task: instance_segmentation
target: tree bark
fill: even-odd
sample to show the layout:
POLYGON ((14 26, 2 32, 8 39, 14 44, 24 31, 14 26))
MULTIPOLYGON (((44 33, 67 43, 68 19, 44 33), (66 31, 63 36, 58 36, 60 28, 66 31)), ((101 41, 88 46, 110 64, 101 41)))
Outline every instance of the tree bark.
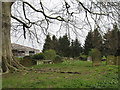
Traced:
POLYGON ((11 37, 10 33, 11 29, 11 8, 12 2, 2 2, 2 70, 3 72, 16 71, 17 69, 17 71, 21 68, 23 68, 23 66, 16 61, 13 56, 11 46, 11 37))
POLYGON ((0 2, 0 75, 2 70, 2 68, 1 70, 2 62, 2 2, 0 2))

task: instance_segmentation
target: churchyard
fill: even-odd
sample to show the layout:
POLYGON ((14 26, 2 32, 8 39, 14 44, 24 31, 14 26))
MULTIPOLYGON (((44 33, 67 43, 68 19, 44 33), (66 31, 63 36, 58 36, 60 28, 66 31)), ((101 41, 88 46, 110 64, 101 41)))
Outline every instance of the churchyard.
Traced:
POLYGON ((35 65, 28 67, 34 69, 34 72, 33 70, 29 71, 17 72, 10 73, 3 75, 3 80, 2 87, 5 88, 108 88, 118 88, 118 66, 116 65, 106 65, 106 61, 102 61, 100 66, 92 66, 92 61, 71 60, 70 60, 65 60, 61 63, 53 64, 43 64, 35 65))
POLYGON ((19 0, 0 0, 0 22, 1 20, 0 29, 0 61, 1 71, 0 76, 2 76, 1 81, 2 87, 3 89, 16 88, 24 89, 28 88, 28 90, 31 88, 80 88, 98 89, 103 89, 107 90, 114 89, 116 90, 120 85, 118 85, 119 75, 119 70, 120 61, 119 63, 120 57, 120 27, 118 19, 119 13, 119 3, 115 2, 101 2, 89 0, 90 1, 78 0, 19 0))

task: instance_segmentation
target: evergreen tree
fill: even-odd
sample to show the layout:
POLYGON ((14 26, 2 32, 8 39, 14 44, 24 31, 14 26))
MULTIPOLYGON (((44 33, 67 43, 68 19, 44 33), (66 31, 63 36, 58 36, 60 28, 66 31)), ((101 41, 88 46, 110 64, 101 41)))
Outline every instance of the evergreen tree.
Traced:
POLYGON ((52 49, 52 41, 49 34, 46 36, 45 42, 43 48, 43 52, 46 50, 52 49))
POLYGON ((95 48, 99 50, 101 53, 102 51, 102 44, 103 40, 101 35, 98 30, 98 28, 96 28, 93 33, 93 39, 92 44, 93 42, 93 48, 95 48))
POLYGON ((55 35, 52 36, 51 49, 52 49, 56 51, 57 54, 58 52, 58 47, 59 49, 58 45, 59 43, 55 35))
POLYGON ((59 43, 59 54, 63 56, 68 57, 70 52, 70 47, 69 49, 70 44, 70 40, 69 42, 67 35, 65 35, 61 38, 60 36, 59 43))
POLYGON ((61 48, 62 38, 61 36, 58 41, 58 49, 57 47, 58 51, 58 55, 63 56, 61 48))
POLYGON ((88 55, 90 50, 93 48, 93 39, 92 41, 93 37, 93 34, 91 30, 89 33, 88 31, 88 36, 87 34, 84 46, 84 54, 88 55))
POLYGON ((81 51, 82 53, 82 48, 80 43, 79 42, 77 38, 76 39, 73 44, 73 50, 74 54, 73 55, 74 57, 78 57, 80 54, 81 51))
POLYGON ((70 48, 70 57, 74 57, 74 41, 72 40, 70 48))
POLYGON ((103 47, 105 47, 105 51, 103 52, 106 52, 106 55, 115 55, 116 52, 118 48, 119 43, 117 42, 119 42, 119 38, 118 34, 119 32, 117 26, 118 25, 113 25, 113 30, 112 31, 108 31, 104 36, 105 41, 104 39, 105 46, 103 47))

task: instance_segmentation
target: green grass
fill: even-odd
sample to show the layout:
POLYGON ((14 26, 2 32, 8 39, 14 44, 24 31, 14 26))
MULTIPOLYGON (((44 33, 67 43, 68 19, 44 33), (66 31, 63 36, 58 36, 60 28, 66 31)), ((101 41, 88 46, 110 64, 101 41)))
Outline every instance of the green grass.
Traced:
POLYGON ((58 64, 46 64, 36 65, 31 68, 43 69, 47 71, 45 72, 36 71, 26 72, 11 73, 4 75, 3 76, 3 80, 2 85, 3 83, 3 88, 117 88, 118 86, 118 66, 112 65, 105 65, 105 62, 103 62, 101 66, 96 67, 92 67, 92 62, 82 61, 77 61, 73 60, 75 61, 66 61, 62 63, 58 64), (60 72, 78 72, 81 74, 76 74, 62 73, 58 73, 60 72), (52 72, 52 71, 56 71, 57 72, 52 72))

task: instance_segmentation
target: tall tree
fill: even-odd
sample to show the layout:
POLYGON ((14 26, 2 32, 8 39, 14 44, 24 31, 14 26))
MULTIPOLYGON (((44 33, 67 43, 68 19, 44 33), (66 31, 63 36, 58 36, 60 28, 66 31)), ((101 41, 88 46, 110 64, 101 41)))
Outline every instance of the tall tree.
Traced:
POLYGON ((68 35, 64 35, 63 37, 59 39, 59 44, 60 54, 63 56, 68 57, 69 56, 69 52, 70 48, 69 49, 70 43, 70 42, 67 36, 68 35))
POLYGON ((58 44, 57 40, 58 41, 55 35, 53 35, 52 38, 52 49, 56 50, 57 48, 57 42, 58 44))
POLYGON ((45 42, 43 48, 43 52, 46 50, 52 49, 52 41, 49 34, 46 36, 45 42))
POLYGON ((74 40, 71 41, 70 50, 70 57, 73 57, 73 59, 75 54, 73 53, 75 53, 74 50, 74 40))
POLYGON ((58 50, 59 46, 58 48, 59 43, 55 35, 53 35, 52 38, 51 46, 53 50, 55 50, 58 55, 58 50))
POLYGON ((70 49, 71 49, 70 53, 71 51, 71 56, 73 57, 77 57, 81 54, 79 53, 82 53, 82 49, 81 45, 76 37, 75 41, 72 41, 71 44, 70 49))
POLYGON ((2 67, 3 72, 8 72, 12 70, 12 71, 16 70, 15 71, 20 69, 21 67, 21 69, 24 68, 24 67, 15 60, 12 53, 11 48, 11 37, 10 33, 11 29, 11 5, 14 3, 10 2, 2 2, 2 32, 1 31, 0 33, 2 33, 2 38, 1 37, 0 39, 2 39, 2 67))
POLYGON ((99 31, 97 27, 93 32, 93 39, 92 44, 93 42, 93 48, 95 48, 102 52, 102 46, 103 40, 101 34, 100 35, 99 31))
POLYGON ((114 24, 113 27, 113 29, 112 30, 107 32, 104 36, 105 41, 104 39, 105 49, 106 55, 115 55, 116 52, 118 48, 119 42, 118 44, 119 40, 118 38, 119 38, 118 34, 119 32, 117 27, 118 26, 114 24))
POLYGON ((89 53, 89 52, 93 47, 93 34, 91 30, 89 33, 88 31, 88 36, 87 34, 84 46, 84 52, 87 56, 89 53))

